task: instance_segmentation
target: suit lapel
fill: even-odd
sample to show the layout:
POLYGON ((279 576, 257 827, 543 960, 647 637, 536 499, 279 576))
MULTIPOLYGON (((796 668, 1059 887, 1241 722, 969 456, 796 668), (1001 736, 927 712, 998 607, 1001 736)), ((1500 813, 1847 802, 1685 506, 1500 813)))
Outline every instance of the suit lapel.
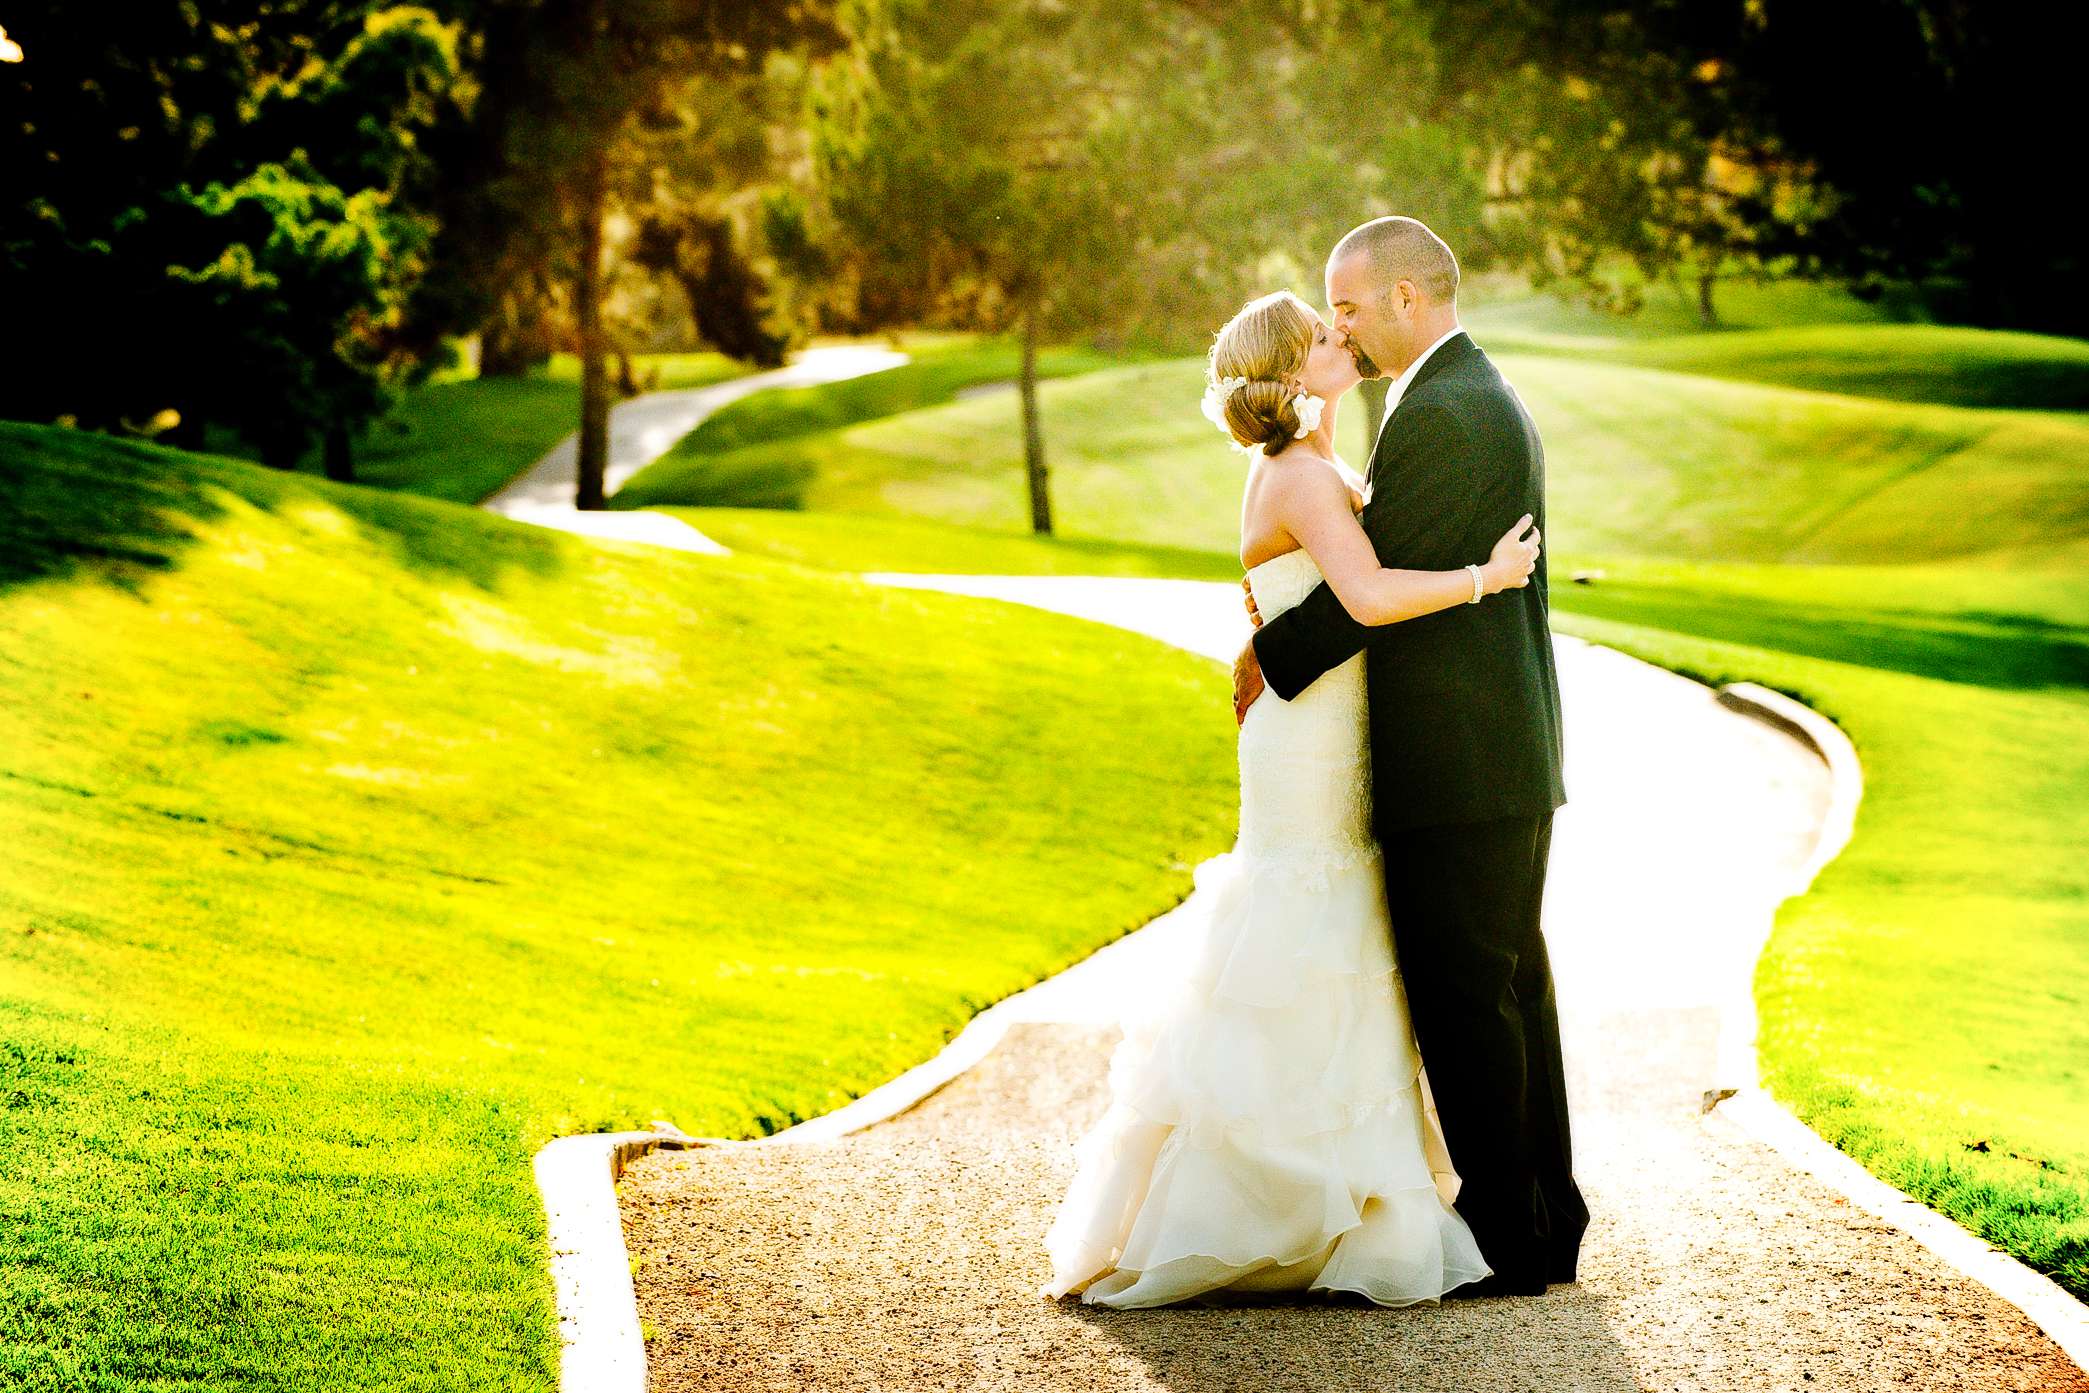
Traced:
POLYGON ((1383 419, 1367 463, 1367 482, 1375 487, 1379 460, 1384 441, 1394 417, 1414 400, 1416 391, 1428 381, 1468 354, 1478 352, 1477 346, 1466 332, 1462 329, 1440 345, 1411 380, 1399 403, 1383 419))

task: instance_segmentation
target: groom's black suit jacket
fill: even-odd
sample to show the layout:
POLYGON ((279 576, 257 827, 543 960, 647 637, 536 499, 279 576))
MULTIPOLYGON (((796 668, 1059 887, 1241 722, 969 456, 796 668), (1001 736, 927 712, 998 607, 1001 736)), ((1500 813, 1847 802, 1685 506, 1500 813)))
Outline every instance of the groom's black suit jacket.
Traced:
MULTIPOLYGON (((1373 627, 1355 621, 1326 583, 1255 630, 1252 641, 1268 689, 1287 701, 1361 649, 1366 653, 1374 822, 1378 831, 1548 814, 1563 804, 1560 700, 1550 637, 1547 571, 1542 552, 1529 585, 1408 621, 1373 627)), ((1486 561, 1501 534, 1526 511, 1545 523, 1543 450, 1538 433, 1522 403, 1479 347, 1462 331, 1442 343, 1418 371, 1382 432, 1369 460, 1370 499, 1359 516, 1383 567, 1438 570, 1486 561)))

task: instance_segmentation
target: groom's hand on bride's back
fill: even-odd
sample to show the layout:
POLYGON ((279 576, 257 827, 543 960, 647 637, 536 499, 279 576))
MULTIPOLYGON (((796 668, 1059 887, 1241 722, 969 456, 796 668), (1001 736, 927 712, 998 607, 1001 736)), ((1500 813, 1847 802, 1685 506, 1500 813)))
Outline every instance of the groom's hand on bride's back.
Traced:
POLYGON ((1244 645, 1240 654, 1236 659, 1233 670, 1234 690, 1234 707, 1237 726, 1243 724, 1247 711, 1264 690, 1264 681, 1252 640, 1244 645))
MULTIPOLYGON (((1252 642, 1248 642, 1237 658, 1234 667, 1234 706, 1237 726, 1243 724, 1246 712, 1264 689, 1264 683, 1252 642)), ((1242 582, 1247 610, 1253 625, 1259 629, 1262 623, 1249 578, 1244 575, 1242 582)))

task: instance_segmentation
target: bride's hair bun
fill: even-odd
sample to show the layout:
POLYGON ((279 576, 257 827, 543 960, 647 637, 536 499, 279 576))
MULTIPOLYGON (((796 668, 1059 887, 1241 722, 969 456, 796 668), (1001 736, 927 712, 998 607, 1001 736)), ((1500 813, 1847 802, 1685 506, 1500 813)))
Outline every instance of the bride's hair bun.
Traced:
POLYGON ((1220 384, 1233 377, 1247 380, 1224 395, 1222 424, 1237 443, 1246 448, 1261 446, 1267 451, 1280 448, 1298 435, 1300 420, 1293 402, 1297 394, 1296 377, 1304 368, 1312 348, 1315 318, 1309 307, 1291 291, 1277 291, 1250 301, 1217 333, 1209 357, 1209 377, 1220 384))

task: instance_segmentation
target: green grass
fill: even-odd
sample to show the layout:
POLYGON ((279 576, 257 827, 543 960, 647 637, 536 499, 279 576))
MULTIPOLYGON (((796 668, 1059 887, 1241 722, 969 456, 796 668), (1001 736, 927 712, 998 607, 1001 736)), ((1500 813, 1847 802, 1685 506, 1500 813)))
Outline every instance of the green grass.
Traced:
POLYGON ((1084 575, 1174 577, 1237 582, 1242 571, 1238 558, 1232 554, 1039 535, 1033 532, 1000 532, 908 518, 752 509, 666 507, 659 511, 680 517, 731 549, 828 570, 981 574, 1084 575))
MULTIPOLYGON (((757 371, 754 367, 713 351, 633 354, 634 375, 639 379, 641 390, 676 390, 706 386, 757 371)), ((539 373, 550 380, 578 385, 582 376, 579 358, 569 353, 555 353, 539 373)), ((612 359, 611 368, 613 383, 615 365, 612 359)))
POLYGON ((1733 567, 1614 561, 1598 584, 1555 589, 1557 627, 1711 681, 1754 680, 1789 692, 1841 723, 1857 747, 1867 780, 1854 840, 1807 894, 1784 905, 1754 980, 1766 1087, 1816 1131, 1884 1178, 2089 1300, 2089 836, 2089 588, 2081 572, 2011 576, 1939 568, 1733 567))
MULTIPOLYGON (((1460 287, 1461 318, 1478 333, 1580 338, 1595 342, 1623 339, 1642 340, 1708 333, 1697 312, 1695 287, 1665 282, 1646 286, 1643 309, 1633 315, 1620 315, 1546 292, 1531 291, 1512 277, 1503 282, 1476 279, 1460 287)), ((1925 320, 1911 296, 1903 291, 1871 301, 1860 300, 1832 283, 1793 280, 1755 281, 1743 278, 1722 280, 1715 297, 1720 324, 1709 332, 1819 325, 1867 325, 1925 320)))
MULTIPOLYGON (((2089 417, 2059 412, 1998 411, 1871 400, 1545 355, 1503 355, 1499 361, 1542 425, 1547 441, 1552 543, 1562 551, 1773 561, 1965 560, 2006 549, 2019 562, 2089 535, 2089 494, 2081 480, 2089 449, 2089 417)), ((1236 550, 1244 461, 1195 410, 1203 370, 1195 359, 1128 365, 1046 384, 1041 391, 1057 527, 1066 536, 1223 554, 1236 550)), ((760 503, 815 512, 913 518, 1014 533, 1027 529, 1027 504, 1014 402, 990 397, 915 410, 832 430, 710 456, 702 472, 718 504, 760 503)), ((1340 440, 1351 463, 1364 461, 1361 402, 1345 402, 1340 440)))
POLYGON ((1488 341, 1496 352, 1548 353, 1705 376, 1889 400, 1981 407, 2074 411, 2089 409, 2089 342, 2058 337, 1923 325, 1815 325, 1647 338, 1604 338, 1509 331, 1494 332, 1488 341))
MULTIPOLYGON (((794 442, 855 424, 951 402, 962 392, 979 391, 1013 412, 1017 398, 1012 388, 1020 367, 1019 345, 1011 341, 960 335, 919 335, 900 342, 911 361, 897 367, 842 382, 794 390, 763 392, 729 405, 698 426, 663 457, 634 476, 616 493, 611 506, 629 509, 667 504, 773 506, 775 496, 768 480, 768 461, 788 456, 794 442)), ((1048 347, 1038 353, 1038 376, 1048 379, 1086 374, 1122 361, 1122 357, 1080 347, 1048 347)))
MULTIPOLYGON (((373 424, 356 457, 356 482, 466 504, 477 503, 518 477, 577 426, 580 398, 577 384, 537 375, 515 378, 476 379, 428 386, 407 395, 387 417, 373 424)), ((322 472, 316 460, 308 462, 309 472, 322 472)))
POLYGON ((0 751, 0 1196, 0 1385, 40 1389, 553 1389, 558 1345, 530 1153, 552 1134, 672 1120, 694 1134, 758 1135, 831 1109, 930 1055, 978 1010, 1140 924, 1188 891, 1190 866, 1228 843, 1236 794, 1223 671, 1137 636, 1036 611, 866 585, 756 558, 691 557, 539 530, 451 505, 58 430, 0 425, 0 751))
MULTIPOLYGON (((355 448, 356 483, 461 503, 477 503, 511 482, 578 427, 580 363, 571 355, 557 354, 540 370, 515 378, 479 378, 450 373, 440 374, 428 384, 405 393, 392 410, 369 426, 355 448)), ((714 352, 636 355, 635 372, 656 391, 700 387, 748 373, 754 369, 714 352)), ((211 448, 236 457, 255 457, 228 434, 212 432, 211 448)), ((324 475, 322 458, 315 447, 299 465, 301 473, 324 475)))

